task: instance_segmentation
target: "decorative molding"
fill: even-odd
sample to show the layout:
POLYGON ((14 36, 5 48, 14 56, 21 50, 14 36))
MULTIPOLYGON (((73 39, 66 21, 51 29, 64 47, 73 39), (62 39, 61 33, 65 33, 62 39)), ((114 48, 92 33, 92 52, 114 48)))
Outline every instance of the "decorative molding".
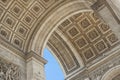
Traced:
POLYGON ((34 58, 43 63, 44 64, 48 63, 47 62, 47 60, 46 60, 39 55, 32 51, 30 51, 26 56, 26 61, 28 61, 33 58, 34 58))

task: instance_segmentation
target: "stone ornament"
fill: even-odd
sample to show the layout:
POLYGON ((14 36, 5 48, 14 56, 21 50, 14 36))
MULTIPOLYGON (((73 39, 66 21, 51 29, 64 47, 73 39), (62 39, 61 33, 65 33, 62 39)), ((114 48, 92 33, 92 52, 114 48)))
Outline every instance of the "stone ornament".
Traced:
POLYGON ((20 80, 20 74, 19 67, 11 63, 9 63, 1 59, 0 60, 0 80, 20 80))

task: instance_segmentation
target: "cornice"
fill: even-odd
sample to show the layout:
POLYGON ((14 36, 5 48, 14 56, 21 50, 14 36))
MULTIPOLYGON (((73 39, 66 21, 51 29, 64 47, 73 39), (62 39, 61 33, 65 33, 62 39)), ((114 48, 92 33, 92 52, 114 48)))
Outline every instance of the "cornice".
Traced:
POLYGON ((32 59, 33 58, 39 61, 39 62, 43 62, 41 63, 45 64, 47 63, 47 60, 44 59, 44 58, 32 51, 30 51, 26 56, 26 61, 28 61, 32 59))

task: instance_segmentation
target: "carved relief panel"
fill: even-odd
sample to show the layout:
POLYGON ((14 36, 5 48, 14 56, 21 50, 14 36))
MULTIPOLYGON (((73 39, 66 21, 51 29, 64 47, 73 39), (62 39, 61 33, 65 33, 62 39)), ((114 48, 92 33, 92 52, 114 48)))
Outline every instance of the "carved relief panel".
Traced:
POLYGON ((6 61, 5 60, 0 58, 0 80, 20 80, 20 71, 19 67, 13 64, 6 61))

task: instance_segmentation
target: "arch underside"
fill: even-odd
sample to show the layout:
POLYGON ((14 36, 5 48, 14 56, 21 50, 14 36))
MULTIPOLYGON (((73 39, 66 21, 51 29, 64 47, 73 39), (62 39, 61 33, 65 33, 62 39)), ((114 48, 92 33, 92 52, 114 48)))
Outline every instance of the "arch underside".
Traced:
MULTIPOLYGON (((25 2, 24 0, 21 1, 17 0, 12 0, 10 1, 4 2, 0 1, 0 32, 0 44, 1 44, 8 48, 19 55, 25 58, 27 53, 28 55, 30 51, 32 51, 39 56, 43 56, 43 51, 45 47, 48 47, 49 49, 55 56, 61 65, 62 68, 66 76, 70 76, 87 68, 94 65, 94 64, 111 55, 113 51, 117 50, 120 44, 120 41, 114 32, 113 32, 111 27, 101 19, 102 18, 91 9, 91 5, 97 0, 48 0, 50 1, 46 2, 43 0, 33 0, 25 2)), ((83 73, 86 72, 87 71, 83 71, 83 73)), ((87 76, 89 75, 85 75, 83 76, 87 76)))
POLYGON ((60 61, 62 65, 64 65, 63 67, 68 76, 69 70, 73 72, 76 71, 78 71, 84 67, 93 65, 95 63, 106 57, 102 55, 106 55, 107 56, 111 54, 110 51, 118 45, 119 45, 119 40, 117 37, 108 25, 100 19, 98 17, 93 11, 85 11, 87 12, 78 13, 75 15, 70 17, 61 23, 58 27, 52 34, 49 39, 47 45, 52 52, 60 61), (66 69, 67 68, 69 69, 66 69))

